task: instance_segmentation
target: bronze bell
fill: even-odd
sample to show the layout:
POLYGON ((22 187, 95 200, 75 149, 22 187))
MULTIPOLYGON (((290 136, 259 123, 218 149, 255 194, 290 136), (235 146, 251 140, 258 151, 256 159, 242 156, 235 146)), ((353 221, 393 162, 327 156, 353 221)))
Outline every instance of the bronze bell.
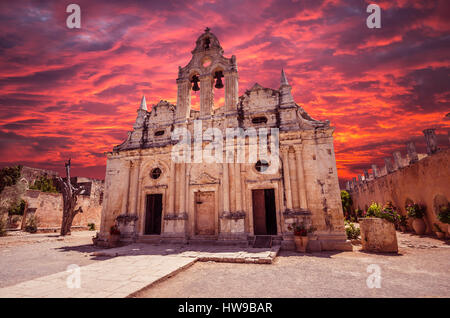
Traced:
POLYGON ((192 81, 193 85, 192 90, 195 91, 199 91, 200 89, 199 84, 198 86, 199 79, 197 75, 194 75, 192 78, 191 83, 192 81))
POLYGON ((216 78, 216 82, 215 87, 216 88, 220 89, 224 87, 222 80, 223 75, 222 71, 218 71, 216 72, 215 73, 214 79, 215 78, 216 78))

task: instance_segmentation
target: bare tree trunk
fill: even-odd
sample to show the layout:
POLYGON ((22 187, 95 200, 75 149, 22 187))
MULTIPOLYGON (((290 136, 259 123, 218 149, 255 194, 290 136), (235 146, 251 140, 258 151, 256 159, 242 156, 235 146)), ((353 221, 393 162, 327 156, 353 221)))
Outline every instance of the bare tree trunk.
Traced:
POLYGON ((66 174, 66 180, 64 180, 60 177, 57 178, 61 186, 62 193, 63 197, 63 212, 61 228, 60 235, 64 236, 71 234, 71 228, 73 220, 77 213, 82 213, 81 207, 75 210, 75 208, 77 201, 77 195, 85 188, 82 186, 76 188, 71 184, 70 171, 70 167, 71 163, 70 158, 66 164, 65 162, 66 174))

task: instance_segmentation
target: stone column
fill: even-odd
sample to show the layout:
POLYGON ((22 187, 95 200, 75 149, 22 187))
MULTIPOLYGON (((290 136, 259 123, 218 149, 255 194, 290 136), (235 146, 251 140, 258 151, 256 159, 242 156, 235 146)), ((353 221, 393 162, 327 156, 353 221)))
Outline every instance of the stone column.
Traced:
POLYGON ((139 197, 139 185, 140 165, 141 161, 137 159, 134 163, 133 168, 133 182, 132 180, 133 189, 132 196, 133 200, 132 211, 129 211, 133 213, 133 214, 137 214, 139 197))
POLYGON ((395 163, 397 169, 399 169, 403 167, 403 164, 401 155, 400 151, 395 151, 393 154, 394 159, 394 163, 395 163))
POLYGON ((237 71, 233 70, 234 71, 228 71, 224 72, 225 82, 225 110, 227 111, 231 111, 236 110, 236 106, 238 102, 238 76, 237 71))
POLYGON ((242 212, 242 207, 241 178, 240 169, 241 164, 239 163, 235 163, 234 165, 235 169, 234 180, 235 184, 236 202, 236 211, 234 212, 242 212))
POLYGON ((170 160, 170 174, 168 194, 169 198, 168 207, 168 213, 170 214, 175 213, 175 184, 176 180, 175 179, 176 175, 175 170, 175 162, 172 160, 170 160))
POLYGON ((415 144, 413 141, 406 143, 407 153, 407 154, 409 161, 410 164, 418 161, 418 155, 416 151, 415 144))
POLYGON ((207 74, 208 75, 204 75, 200 76, 200 116, 210 116, 211 114, 214 99, 212 86, 213 80, 211 75, 207 74))
POLYGON ((372 171, 373 177, 374 179, 378 177, 378 170, 376 165, 374 164, 372 164, 371 167, 372 167, 372 171))
POLYGON ((189 117, 190 113, 191 95, 191 82, 188 80, 181 79, 177 79, 178 90, 177 95, 176 120, 184 120, 189 117))
POLYGON ((132 166, 132 161, 130 160, 125 160, 127 161, 126 166, 125 186, 125 194, 122 203, 122 213, 124 214, 128 214, 129 206, 130 183, 130 177, 132 166))
POLYGON ((180 163, 180 176, 178 181, 179 189, 179 196, 178 194, 179 200, 179 214, 186 213, 186 164, 184 163, 180 163))
POLYGON ((386 169, 386 171, 388 174, 394 171, 394 168, 392 163, 391 158, 384 158, 386 169))
POLYGON ((292 203, 292 199, 291 186, 290 180, 289 159, 289 152, 288 148, 283 148, 282 151, 283 168, 284 180, 285 193, 286 203, 286 209, 291 211, 293 207, 292 203))
POLYGON ((222 164, 223 168, 223 212, 225 213, 229 213, 230 211, 229 192, 229 181, 228 162, 227 164, 226 162, 222 164))
POLYGON ((435 129, 424 129, 423 132, 425 136, 427 147, 427 154, 430 155, 435 153, 438 151, 436 134, 435 133, 435 129))
POLYGON ((307 209, 306 185, 305 183, 304 172, 302 153, 302 148, 300 147, 296 147, 295 149, 296 161, 297 175, 299 196, 300 208, 303 209, 307 209))

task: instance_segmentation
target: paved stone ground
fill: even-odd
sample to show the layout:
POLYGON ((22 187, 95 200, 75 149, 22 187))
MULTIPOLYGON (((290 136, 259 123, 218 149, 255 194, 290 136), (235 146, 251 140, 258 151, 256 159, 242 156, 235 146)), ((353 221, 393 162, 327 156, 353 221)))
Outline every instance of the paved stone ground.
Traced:
POLYGON ((138 297, 217 297, 221 298, 236 297, 377 297, 450 297, 450 243, 427 237, 420 237, 415 235, 398 233, 399 255, 387 254, 375 254, 362 252, 357 245, 354 252, 327 252, 307 254, 297 254, 293 252, 281 252, 271 266, 247 264, 221 264, 210 262, 202 263, 198 262, 185 271, 170 279, 154 285, 134 295, 138 297), (381 288, 368 288, 366 282, 371 273, 366 272, 369 264, 377 264, 381 270, 381 288))
POLYGON ((80 266, 88 265, 93 263, 107 259, 106 257, 92 257, 91 253, 100 249, 92 246, 92 237, 96 233, 91 231, 82 231, 78 232, 72 232, 72 236, 62 237, 54 233, 45 233, 31 234, 20 232, 15 232, 5 237, 0 237, 0 288, 8 286, 36 278, 52 274, 66 270, 67 266, 71 264, 76 264, 80 266))
POLYGON ((98 250, 91 245, 75 245, 93 237, 88 233, 75 233, 71 238, 60 238, 56 235, 39 235, 20 238, 19 243, 8 237, 10 244, 2 244, 0 251, 2 255, 1 264, 7 268, 6 273, 1 272, 6 281, 1 282, 3 286, 12 285, 0 289, 0 297, 10 297, 14 298, 31 297, 126 297, 148 286, 174 275, 197 261, 206 261, 252 263, 271 263, 278 251, 278 247, 270 249, 246 249, 235 247, 162 245, 134 244, 112 249, 98 250), (68 264, 75 264, 79 265, 80 288, 69 288, 68 282, 74 284, 74 271, 66 271, 68 264), (68 259, 63 256, 67 250, 81 255, 72 255, 68 259), (89 265, 83 266, 83 256, 87 257, 89 265), (37 273, 47 273, 54 272, 46 276, 41 276, 37 273), (19 280, 18 284, 13 285, 10 283, 19 280))

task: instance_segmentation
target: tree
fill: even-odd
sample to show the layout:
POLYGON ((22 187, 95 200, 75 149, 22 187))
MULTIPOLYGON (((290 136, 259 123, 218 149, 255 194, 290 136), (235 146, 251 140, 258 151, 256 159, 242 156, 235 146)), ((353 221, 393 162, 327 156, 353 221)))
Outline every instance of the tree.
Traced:
POLYGON ((63 213, 60 236, 71 235, 71 228, 73 220, 77 213, 82 213, 82 208, 75 209, 77 201, 77 195, 81 193, 84 189, 84 186, 74 187, 71 182, 70 173, 71 160, 69 159, 67 163, 65 163, 66 175, 65 181, 62 177, 57 177, 58 182, 60 183, 63 197, 63 213))
POLYGON ((352 199, 350 195, 347 191, 343 190, 341 192, 341 198, 343 210, 346 217, 350 216, 351 209, 352 203, 353 205, 352 199))

